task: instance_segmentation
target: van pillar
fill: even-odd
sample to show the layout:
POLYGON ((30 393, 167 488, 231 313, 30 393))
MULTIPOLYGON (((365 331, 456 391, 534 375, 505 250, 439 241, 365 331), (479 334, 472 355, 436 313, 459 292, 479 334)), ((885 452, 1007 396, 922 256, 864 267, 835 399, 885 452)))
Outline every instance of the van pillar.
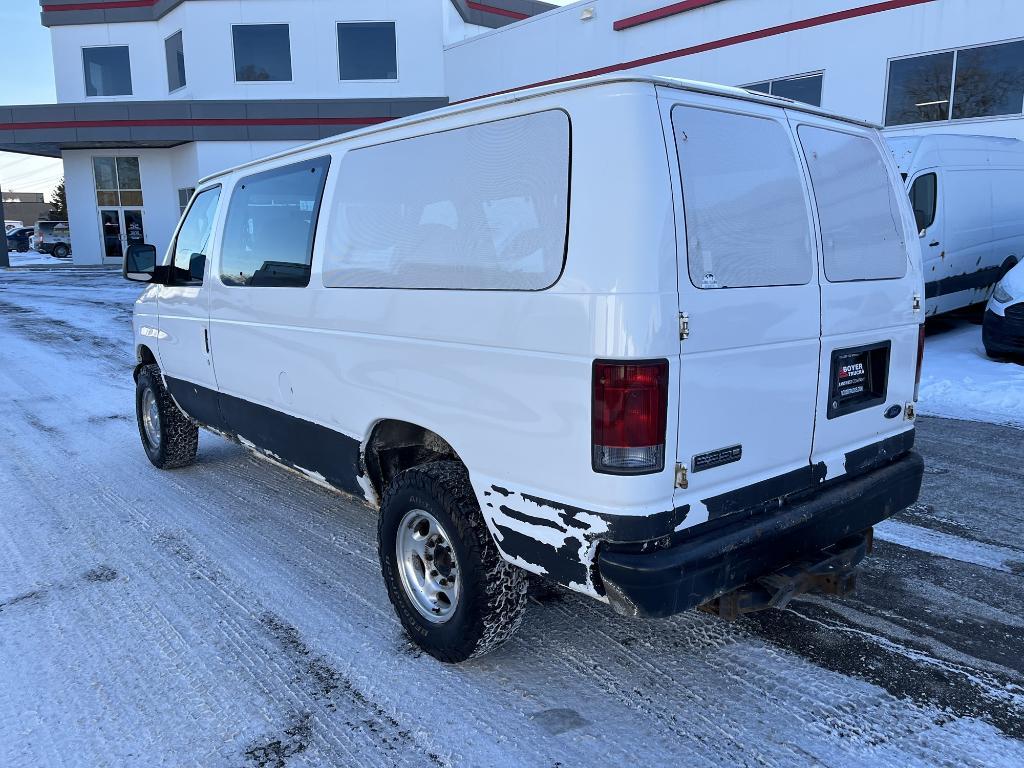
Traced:
MULTIPOLYGON (((10 265, 7 244, 6 230, 2 239, 0 239, 0 268, 9 267, 10 265)), ((4 221, 4 211, 2 189, 0 189, 0 221, 4 221)))

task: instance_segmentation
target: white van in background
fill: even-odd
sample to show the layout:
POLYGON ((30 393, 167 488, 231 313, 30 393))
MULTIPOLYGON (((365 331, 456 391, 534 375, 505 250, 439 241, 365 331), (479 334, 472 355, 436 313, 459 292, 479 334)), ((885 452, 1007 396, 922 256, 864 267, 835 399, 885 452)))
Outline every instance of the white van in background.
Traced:
POLYGON ((469 102, 339 136, 223 172, 200 182, 165 257, 146 244, 128 247, 124 277, 151 284, 135 304, 136 409, 143 448, 154 466, 171 470, 195 459, 199 425, 236 440, 265 457, 379 507, 378 554, 390 600, 412 640, 442 661, 460 661, 492 649, 513 634, 525 610, 527 574, 559 583, 630 616, 666 616, 702 605, 727 617, 778 605, 809 589, 839 594, 853 588, 855 567, 870 549, 872 526, 917 500, 924 465, 912 448, 923 325, 920 249, 911 210, 891 155, 875 127, 793 102, 731 88, 659 78, 609 77, 552 85, 469 102))
POLYGON ((923 136, 889 136, 888 141, 907 186, 922 242, 927 315, 933 315, 988 301, 995 285, 1024 255, 1024 141, 997 137, 932 134, 923 136))

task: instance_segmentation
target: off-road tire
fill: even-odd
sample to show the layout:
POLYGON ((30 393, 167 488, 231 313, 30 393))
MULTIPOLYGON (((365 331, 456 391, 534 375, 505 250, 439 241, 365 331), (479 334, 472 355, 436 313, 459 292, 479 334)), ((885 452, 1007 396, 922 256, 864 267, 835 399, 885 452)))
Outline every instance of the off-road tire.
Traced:
POLYGON ((457 663, 491 652, 510 638, 521 624, 526 606, 527 580, 524 572, 503 560, 487 529, 464 467, 456 461, 437 461, 405 470, 396 476, 385 490, 378 525, 378 547, 382 573, 390 599, 406 631, 416 645, 442 662, 457 663), (396 546, 398 527, 405 514, 412 509, 421 509, 431 514, 444 527, 455 553, 462 581, 460 598, 451 618, 443 623, 433 623, 421 616, 406 595, 398 569, 396 546))
POLYGON ((192 463, 196 457, 198 446, 198 428, 178 407, 165 388, 159 368, 155 363, 141 367, 136 384, 136 410, 139 433, 147 456, 153 465, 160 469, 173 469, 183 467, 192 463), (151 389, 155 395, 160 424, 160 440, 158 445, 153 444, 147 434, 143 424, 143 405, 144 395, 147 389, 151 389))

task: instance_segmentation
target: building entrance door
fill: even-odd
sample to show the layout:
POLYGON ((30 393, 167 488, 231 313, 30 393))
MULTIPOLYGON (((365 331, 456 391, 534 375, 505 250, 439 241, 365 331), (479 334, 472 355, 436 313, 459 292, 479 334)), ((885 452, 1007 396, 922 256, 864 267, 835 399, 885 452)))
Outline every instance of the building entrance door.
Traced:
POLYGON ((145 236, 142 210, 135 208, 104 208, 99 211, 103 243, 103 254, 105 258, 122 260, 128 246, 134 244, 142 244, 145 240, 145 236))

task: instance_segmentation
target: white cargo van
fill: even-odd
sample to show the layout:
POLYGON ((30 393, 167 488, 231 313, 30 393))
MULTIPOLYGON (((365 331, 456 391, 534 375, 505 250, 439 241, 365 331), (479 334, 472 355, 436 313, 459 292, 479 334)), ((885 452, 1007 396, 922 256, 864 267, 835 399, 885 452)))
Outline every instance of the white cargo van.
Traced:
POLYGON ((995 137, 934 134, 923 136, 895 136, 887 138, 909 192, 922 245, 927 314, 932 315, 988 301, 995 285, 1024 255, 1024 141, 995 137))
POLYGON ((923 468, 912 448, 923 294, 917 231, 895 166, 876 128, 771 96, 678 80, 617 77, 559 84, 467 103, 306 146, 202 180, 163 260, 152 246, 133 245, 125 256, 125 277, 150 283, 135 307, 137 411, 143 446, 157 468, 182 467, 197 454, 197 424, 229 436, 272 460, 380 507, 378 551, 390 598, 411 638, 442 661, 457 661, 485 652, 508 638, 522 620, 529 573, 608 603, 625 615, 666 616, 702 605, 728 617, 777 604, 806 591, 845 592, 870 545, 872 526, 917 499, 923 468))

